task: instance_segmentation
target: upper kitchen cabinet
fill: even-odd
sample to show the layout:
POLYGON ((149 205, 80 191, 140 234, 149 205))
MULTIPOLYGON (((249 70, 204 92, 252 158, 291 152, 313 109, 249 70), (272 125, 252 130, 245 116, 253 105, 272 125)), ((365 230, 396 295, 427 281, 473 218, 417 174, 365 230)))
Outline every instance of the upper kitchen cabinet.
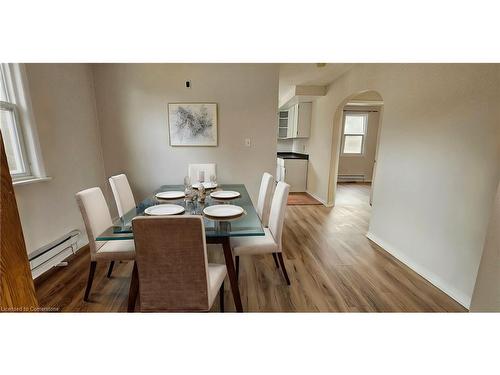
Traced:
POLYGON ((301 103, 298 103, 285 110, 279 110, 279 120, 278 137, 279 139, 300 138, 308 138, 310 134, 312 103, 308 102, 301 103))

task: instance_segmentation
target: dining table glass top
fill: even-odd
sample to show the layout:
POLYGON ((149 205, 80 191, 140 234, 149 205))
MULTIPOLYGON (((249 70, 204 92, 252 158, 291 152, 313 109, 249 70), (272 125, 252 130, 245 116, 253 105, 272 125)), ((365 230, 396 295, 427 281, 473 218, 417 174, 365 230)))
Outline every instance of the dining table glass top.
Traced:
POLYGON ((206 198, 204 203, 196 202, 188 202, 184 198, 178 199, 162 199, 156 198, 156 193, 167 191, 184 191, 184 185, 164 185, 155 191, 152 195, 141 202, 133 209, 128 212, 118 219, 114 221, 112 226, 96 237, 96 241, 122 240, 133 239, 133 234, 131 222, 134 217, 145 215, 144 211, 149 207, 161 204, 176 204, 184 207, 186 211, 181 215, 201 215, 204 219, 206 238, 215 237, 263 236, 264 232, 258 215, 247 191, 243 184, 223 184, 218 186, 216 190, 227 190, 236 191, 240 193, 239 197, 232 199, 217 200, 209 196, 213 190, 206 190, 206 198), (245 212, 241 217, 225 221, 221 220, 214 220, 203 215, 203 209, 208 206, 216 205, 219 204, 229 204, 239 206, 243 208, 245 212))

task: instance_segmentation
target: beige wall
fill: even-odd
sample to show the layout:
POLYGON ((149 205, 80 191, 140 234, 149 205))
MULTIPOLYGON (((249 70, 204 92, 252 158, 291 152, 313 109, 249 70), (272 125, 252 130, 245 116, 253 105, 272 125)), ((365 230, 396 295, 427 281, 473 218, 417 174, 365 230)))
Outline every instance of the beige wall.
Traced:
MULTIPOLYGON (((15 187, 15 191, 28 252, 29 253, 48 243, 57 239, 72 229, 79 229, 85 234, 83 223, 74 196, 78 190, 104 184, 104 172, 95 112, 95 100, 90 67, 85 64, 27 64, 26 68, 34 115, 36 121, 41 149, 47 173, 53 180, 15 187)), ((81 238, 81 244, 87 242, 84 234, 81 238)))
POLYGON ((333 83, 325 97, 317 99, 313 105, 311 136, 308 143, 309 159, 308 190, 320 198, 327 200, 330 182, 329 173, 335 174, 336 157, 340 139, 340 127, 333 127, 336 112, 349 96, 367 90, 374 90, 380 93, 384 102, 384 109, 379 146, 378 165, 374 182, 373 208, 369 236, 383 247, 464 305, 469 305, 480 259, 490 211, 499 177, 500 65, 490 64, 364 64, 356 66, 333 83))
POLYGON ((470 311, 484 312, 488 311, 493 312, 500 312, 500 185, 499 185, 490 221, 481 261, 475 286, 470 311))
POLYGON ((356 113, 362 112, 363 110, 368 111, 368 119, 367 130, 363 155, 340 156, 338 170, 338 174, 344 174, 348 175, 353 174, 360 174, 365 176, 365 181, 371 181, 375 158, 375 153, 377 145, 377 138, 379 126, 380 113, 377 108, 370 107, 362 109, 359 107, 345 107, 345 110, 351 110, 356 113))
POLYGON ((252 197, 256 199, 262 173, 266 171, 274 174, 276 161, 276 147, 278 96, 278 66, 267 64, 98 64, 93 66, 95 81, 98 115, 102 139, 106 175, 123 172, 128 175, 136 200, 141 200, 162 184, 182 183, 189 163, 216 162, 219 182, 245 183, 252 197), (218 104, 218 147, 170 147, 167 119, 167 106, 168 102, 214 102, 218 104), (247 148, 244 143, 245 138, 251 138, 252 146, 247 148), (192 88, 187 90, 184 84, 186 80, 191 80, 192 88))

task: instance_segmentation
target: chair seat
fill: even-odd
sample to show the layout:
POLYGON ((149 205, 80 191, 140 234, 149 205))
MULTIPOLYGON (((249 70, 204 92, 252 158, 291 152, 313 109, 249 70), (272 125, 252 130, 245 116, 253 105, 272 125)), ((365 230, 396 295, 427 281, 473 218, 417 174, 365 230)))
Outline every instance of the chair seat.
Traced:
POLYGON ((227 274, 227 270, 225 265, 215 264, 208 264, 209 291, 209 306, 213 306, 212 305, 227 274))
POLYGON ((135 260, 135 247, 134 240, 111 240, 106 242, 100 247, 95 255, 95 260, 135 260))
POLYGON ((234 255, 238 256, 242 255, 263 254, 270 253, 281 252, 272 234, 268 228, 264 228, 265 236, 238 237, 232 238, 231 241, 232 246, 234 255))

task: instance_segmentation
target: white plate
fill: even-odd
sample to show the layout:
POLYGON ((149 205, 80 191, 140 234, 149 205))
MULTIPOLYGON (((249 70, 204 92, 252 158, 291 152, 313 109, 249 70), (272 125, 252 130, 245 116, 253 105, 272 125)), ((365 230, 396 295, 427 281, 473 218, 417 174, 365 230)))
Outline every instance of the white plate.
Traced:
POLYGON ((213 198, 220 199, 231 199, 239 197, 241 195, 239 192, 235 191, 226 191, 222 190, 220 191, 215 191, 211 193, 210 192, 210 196, 213 198))
POLYGON ((179 205, 171 204, 161 204, 159 205, 151 206, 145 209, 145 211, 144 211, 146 215, 161 216, 170 215, 175 215, 183 213, 185 210, 185 208, 179 205))
POLYGON ((243 208, 238 206, 232 205, 227 205, 223 204, 221 205, 214 205, 207 207, 203 210, 203 213, 208 216, 216 218, 224 218, 235 217, 243 214, 244 212, 243 208))
MULTIPOLYGON (((212 189, 217 187, 218 185, 217 183, 207 182, 203 182, 203 187, 204 185, 205 189, 212 189)), ((193 188, 198 189, 200 187, 201 183, 197 182, 192 185, 193 188)))
POLYGON ((160 192, 156 194, 156 197, 162 199, 180 199, 185 197, 185 193, 181 191, 166 191, 164 192, 160 192))

